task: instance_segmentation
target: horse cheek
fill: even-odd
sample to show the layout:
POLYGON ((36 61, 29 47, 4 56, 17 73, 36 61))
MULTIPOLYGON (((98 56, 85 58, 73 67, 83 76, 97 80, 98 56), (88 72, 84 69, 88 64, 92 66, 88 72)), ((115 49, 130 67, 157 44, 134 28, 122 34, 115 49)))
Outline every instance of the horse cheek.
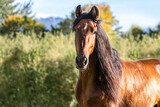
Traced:
POLYGON ((95 45, 95 44, 94 42, 90 49, 91 51, 90 50, 90 55, 93 53, 95 45))

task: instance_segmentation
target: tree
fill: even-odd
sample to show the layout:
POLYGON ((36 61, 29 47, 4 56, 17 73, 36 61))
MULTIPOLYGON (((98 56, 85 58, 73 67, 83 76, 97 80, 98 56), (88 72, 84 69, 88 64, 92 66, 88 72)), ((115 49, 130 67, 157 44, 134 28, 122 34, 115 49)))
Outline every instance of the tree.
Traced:
POLYGON ((143 38, 142 34, 145 34, 144 30, 139 26, 135 25, 132 25, 127 33, 123 35, 129 35, 126 37, 132 36, 137 40, 142 40, 143 38))
MULTIPOLYGON (((100 17, 98 18, 102 20, 102 25, 104 29, 106 32, 111 34, 115 33, 113 29, 113 25, 114 26, 118 24, 118 20, 116 20, 114 16, 113 16, 111 11, 110 10, 110 6, 104 3, 99 3, 101 4, 91 4, 85 5, 83 6, 83 10, 88 11, 90 10, 93 5, 96 5, 98 7, 99 11, 99 12, 100 17)), ((118 30, 120 29, 116 29, 114 30, 118 30)))
POLYGON ((15 35, 15 34, 18 30, 19 29, 22 27, 23 21, 24 20, 22 16, 18 15, 12 15, 8 17, 2 24, 2 33, 6 34, 4 33, 11 34, 13 31, 14 35, 15 35))
POLYGON ((76 12, 72 11, 70 16, 68 17, 67 15, 67 18, 63 21, 59 23, 60 28, 59 26, 59 28, 62 30, 63 34, 67 34, 71 32, 72 28, 72 23, 75 19, 76 18, 75 13, 76 12))
POLYGON ((31 0, 27 3, 22 4, 18 3, 15 4, 15 2, 14 4, 15 0, 0 0, 0 14, 1 12, 0 17, 0 23, 2 23, 5 19, 7 17, 10 15, 16 14, 21 15, 30 15, 32 12, 31 8, 33 3, 32 2, 31 0))
MULTIPOLYGON (((159 31, 157 30, 159 29, 156 30, 149 27, 148 29, 149 33, 148 31, 149 36, 153 38, 158 36, 159 31)), ((157 27, 158 29, 158 26, 157 27)))
MULTIPOLYGON (((90 4, 82 6, 82 10, 84 11, 88 11, 86 12, 90 11, 91 7, 94 5, 96 5, 98 8, 99 9, 100 17, 101 18, 98 18, 103 20, 102 26, 104 27, 105 31, 111 34, 113 34, 116 32, 112 30, 112 27, 118 24, 118 20, 116 20, 114 16, 112 14, 110 10, 110 9, 109 5, 102 3, 100 4, 90 4)), ((70 32, 72 28, 72 23, 75 19, 76 17, 75 15, 75 11, 72 11, 70 17, 67 17, 63 22, 59 23, 60 27, 62 30, 64 34, 70 33, 70 32)), ((118 30, 120 29, 115 29, 118 30)))
POLYGON ((8 16, 2 24, 2 33, 7 34, 15 33, 13 34, 16 35, 16 32, 21 31, 25 34, 27 35, 31 35, 32 33, 33 30, 37 35, 41 33, 39 32, 43 32, 45 30, 45 26, 43 24, 39 24, 36 20, 31 17, 29 17, 25 15, 24 16, 20 15, 12 15, 8 16))
POLYGON ((115 35, 122 36, 120 35, 124 32, 121 31, 122 27, 121 26, 117 26, 114 30, 114 32, 117 34, 115 35))
POLYGON ((25 16, 24 15, 30 16, 31 14, 32 16, 32 8, 33 2, 31 0, 28 2, 24 2, 24 4, 22 4, 18 3, 17 7, 17 11, 16 9, 15 12, 12 14, 17 14, 25 16))
POLYGON ((17 6, 17 4, 13 5, 10 4, 13 4, 14 0, 0 0, 0 14, 1 12, 0 17, 0 24, 3 20, 4 22, 5 16, 6 18, 9 14, 13 13, 13 12, 17 6))
POLYGON ((59 28, 55 28, 52 24, 51 27, 51 33, 54 35, 59 35, 61 31, 61 29, 59 28))
POLYGON ((136 25, 132 25, 131 28, 131 32, 134 37, 136 37, 141 34, 143 33, 143 29, 140 27, 136 25))
POLYGON ((157 26, 157 31, 160 35, 160 22, 157 26))
POLYGON ((40 35, 41 31, 42 33, 42 37, 44 37, 44 33, 46 28, 43 24, 38 24, 38 22, 35 26, 34 24, 34 28, 33 28, 35 33, 37 34, 35 35, 40 35))

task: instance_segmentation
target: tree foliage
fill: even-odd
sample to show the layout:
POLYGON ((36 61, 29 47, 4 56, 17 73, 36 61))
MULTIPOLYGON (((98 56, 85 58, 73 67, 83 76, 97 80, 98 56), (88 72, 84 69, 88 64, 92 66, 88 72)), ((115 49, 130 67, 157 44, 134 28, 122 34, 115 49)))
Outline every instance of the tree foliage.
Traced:
POLYGON ((13 32, 15 33, 18 32, 22 31, 23 33, 29 35, 30 33, 30 36, 33 30, 36 34, 41 34, 39 33, 45 29, 45 26, 42 24, 40 24, 34 19, 25 15, 24 16, 20 15, 15 15, 17 14, 8 16, 2 24, 2 33, 7 34, 5 33, 10 34, 13 32))
POLYGON ((25 15, 30 16, 28 15, 32 15, 32 8, 33 2, 31 0, 28 2, 24 2, 24 4, 22 4, 18 3, 17 9, 14 14, 25 15))
POLYGON ((99 11, 99 12, 100 17, 98 18, 102 20, 102 25, 105 31, 109 33, 113 33, 114 32, 112 26, 113 28, 113 26, 118 24, 118 20, 116 20, 114 16, 113 17, 112 13, 110 9, 110 6, 104 3, 99 3, 101 4, 91 4, 85 5, 83 6, 83 10, 88 11, 90 10, 93 5, 96 5, 98 7, 99 11))
POLYGON ((160 34, 160 22, 157 26, 157 30, 160 34))
POLYGON ((131 30, 132 35, 135 37, 139 36, 138 35, 143 33, 143 29, 140 27, 136 25, 132 25, 130 30, 131 30))
POLYGON ((0 14, 1 12, 0 17, 0 22, 2 22, 5 18, 7 16, 12 13, 13 13, 14 8, 15 9, 17 5, 10 5, 13 4, 14 0, 0 0, 0 14))
POLYGON ((54 35, 60 35, 61 31, 61 29, 59 28, 55 28, 52 24, 51 27, 51 33, 54 35))
POLYGON ((17 15, 12 15, 8 17, 2 24, 2 32, 5 33, 5 32, 9 34, 12 32, 16 32, 18 29, 19 27, 20 29, 24 21, 23 16, 17 15))
POLYGON ((71 32, 72 28, 72 23, 75 19, 76 18, 75 13, 76 12, 72 11, 70 16, 68 17, 63 21, 59 23, 60 28, 64 35, 65 34, 69 34, 71 32))
POLYGON ((27 2, 23 3, 25 4, 15 3, 15 0, 0 0, 0 14, 1 12, 0 17, 0 23, 2 23, 5 19, 7 17, 10 15, 16 14, 23 15, 31 15, 32 13, 32 12, 31 8, 33 4, 31 0, 30 1, 26 3, 27 2))
MULTIPOLYGON (((102 3, 100 4, 90 4, 82 6, 83 11, 87 11, 86 12, 90 11, 91 7, 94 5, 96 5, 98 7, 100 15, 99 19, 103 20, 102 25, 107 33, 110 33, 110 35, 115 33, 113 29, 113 26, 117 25, 118 21, 119 20, 116 20, 114 16, 113 16, 111 11, 110 10, 110 6, 106 4, 102 3)), ((63 22, 59 23, 60 27, 64 33, 65 34, 70 33, 72 27, 72 23, 76 17, 75 15, 75 11, 72 11, 70 17, 67 17, 63 22)), ((115 29, 118 30, 120 29, 115 29)))
POLYGON ((159 36, 160 32, 160 24, 159 24, 155 27, 150 28, 152 27, 148 27, 148 28, 144 30, 144 29, 137 25, 133 24, 130 28, 126 33, 121 33, 121 36, 124 37, 134 36, 135 39, 136 37, 138 41, 138 39, 142 40, 143 36, 143 35, 147 34, 147 36, 149 36, 153 38, 157 38, 159 36))
POLYGON ((125 38, 128 37, 133 36, 134 39, 138 41, 143 39, 143 34, 147 34, 146 33, 140 26, 133 24, 130 28, 126 33, 121 33, 121 35, 120 36, 125 38))

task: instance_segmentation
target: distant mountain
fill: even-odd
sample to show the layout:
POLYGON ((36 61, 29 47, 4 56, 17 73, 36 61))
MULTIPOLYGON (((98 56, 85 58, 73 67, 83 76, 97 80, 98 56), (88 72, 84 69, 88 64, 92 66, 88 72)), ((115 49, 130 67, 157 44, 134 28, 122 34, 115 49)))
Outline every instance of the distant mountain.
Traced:
POLYGON ((47 29, 51 30, 51 25, 53 25, 56 29, 58 27, 58 23, 62 22, 64 19, 60 17, 48 17, 46 18, 41 18, 37 19, 38 22, 45 25, 47 29))

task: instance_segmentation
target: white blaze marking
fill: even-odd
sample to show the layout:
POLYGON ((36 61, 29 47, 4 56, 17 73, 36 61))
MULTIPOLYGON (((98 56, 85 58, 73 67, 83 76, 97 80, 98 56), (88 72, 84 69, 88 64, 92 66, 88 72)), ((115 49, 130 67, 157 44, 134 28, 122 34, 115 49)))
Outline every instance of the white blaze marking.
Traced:
POLYGON ((84 28, 85 31, 87 28, 87 23, 84 28))

